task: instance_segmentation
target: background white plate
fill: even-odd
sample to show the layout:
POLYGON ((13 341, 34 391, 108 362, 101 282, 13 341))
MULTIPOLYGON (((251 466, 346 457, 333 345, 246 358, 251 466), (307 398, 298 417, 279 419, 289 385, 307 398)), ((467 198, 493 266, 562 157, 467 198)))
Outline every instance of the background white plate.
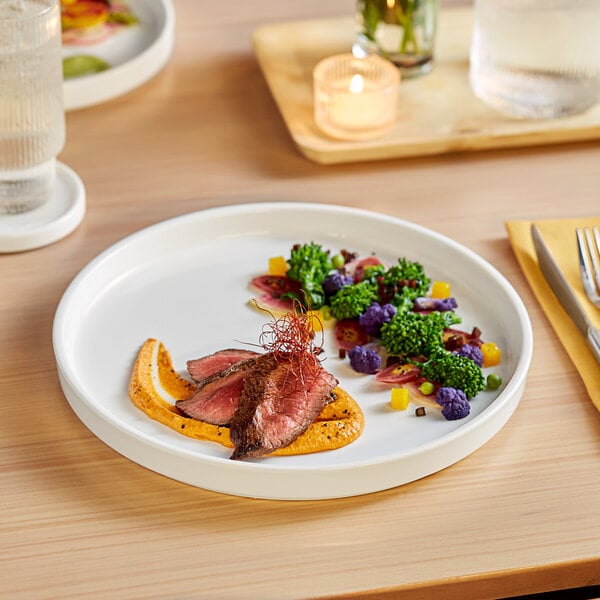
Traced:
POLYGON ((416 225, 374 213, 334 206, 293 203, 264 203, 211 209, 172 219, 136 233, 104 251, 79 273, 65 293, 55 315, 53 341, 60 379, 66 397, 79 418, 104 442, 135 462, 170 477, 203 488, 237 495, 277 499, 319 499, 357 495, 401 485, 445 468, 473 452, 493 436, 508 420, 520 400, 532 351, 532 331, 525 307, 513 288, 490 264, 454 241, 416 225), (480 326, 484 339, 497 342, 503 349, 503 363, 496 370, 505 381, 500 391, 480 393, 471 403, 473 412, 467 419, 450 422, 431 409, 426 417, 415 417, 414 410, 392 411, 389 407, 389 390, 368 376, 355 374, 329 343, 325 366, 360 403, 366 418, 364 435, 344 449, 303 456, 263 458, 252 462, 230 461, 229 450, 217 444, 189 439, 148 418, 130 402, 126 389, 138 347, 150 336, 162 340, 171 353, 177 370, 184 373, 186 360, 224 348, 256 343, 266 317, 249 306, 251 277, 265 272, 269 256, 288 255, 293 242, 317 241, 333 251, 347 247, 364 255, 373 252, 390 262, 404 256, 421 262, 431 277, 451 281, 465 329, 480 326))
POLYGON ((175 16, 173 7, 170 0, 127 0, 127 5, 138 18, 140 24, 120 30, 107 40, 100 43, 87 46, 65 45, 62 52, 65 57, 80 54, 90 54, 106 60, 112 67, 108 70, 94 74, 66 80, 63 87, 65 110, 79 109, 104 102, 131 91, 149 80, 161 70, 171 55, 174 39, 175 16))

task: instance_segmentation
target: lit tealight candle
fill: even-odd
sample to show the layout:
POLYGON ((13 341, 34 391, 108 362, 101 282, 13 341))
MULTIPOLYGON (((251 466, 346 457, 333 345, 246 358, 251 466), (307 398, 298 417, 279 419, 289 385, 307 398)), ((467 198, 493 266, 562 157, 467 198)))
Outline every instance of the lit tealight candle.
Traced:
POLYGON ((400 76, 398 69, 390 62, 377 56, 368 56, 364 58, 356 58, 351 53, 325 58, 314 68, 314 88, 315 122, 322 131, 335 138, 351 140, 371 139, 382 135, 395 124, 400 76))

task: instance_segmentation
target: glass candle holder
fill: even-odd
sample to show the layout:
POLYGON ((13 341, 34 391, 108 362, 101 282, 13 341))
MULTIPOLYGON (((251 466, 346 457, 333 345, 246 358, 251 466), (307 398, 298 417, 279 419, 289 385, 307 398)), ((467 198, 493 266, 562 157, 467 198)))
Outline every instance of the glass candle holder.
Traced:
POLYGON ((357 58, 350 54, 343 54, 329 57, 321 61, 315 68, 313 73, 314 85, 314 115, 317 126, 325 133, 335 138, 349 140, 366 140, 384 135, 394 124, 396 120, 400 74, 397 68, 390 62, 377 56, 368 56, 364 58, 357 58))

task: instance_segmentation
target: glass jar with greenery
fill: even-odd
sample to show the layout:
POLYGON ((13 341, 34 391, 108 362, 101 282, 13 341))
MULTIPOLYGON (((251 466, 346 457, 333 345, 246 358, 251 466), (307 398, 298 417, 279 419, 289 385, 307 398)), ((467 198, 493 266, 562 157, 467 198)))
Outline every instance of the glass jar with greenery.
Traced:
POLYGON ((357 0, 357 38, 352 52, 358 56, 375 53, 395 63, 405 77, 426 73, 431 71, 438 12, 438 0, 357 0))

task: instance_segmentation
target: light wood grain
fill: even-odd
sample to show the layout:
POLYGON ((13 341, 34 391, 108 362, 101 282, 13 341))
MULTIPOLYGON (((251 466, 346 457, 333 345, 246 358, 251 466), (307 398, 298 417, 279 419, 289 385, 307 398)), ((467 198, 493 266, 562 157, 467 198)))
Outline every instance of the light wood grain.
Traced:
POLYGON ((470 7, 449 7, 440 11, 437 30, 434 68, 428 76, 402 80, 399 88, 398 117, 392 129, 381 137, 366 141, 338 141, 320 131, 314 120, 313 71, 318 62, 328 56, 351 52, 356 23, 352 17, 271 23, 262 26, 253 33, 253 43, 260 65, 292 138, 300 151, 308 158, 319 163, 329 164, 509 147, 552 144, 568 141, 592 140, 600 138, 600 105, 579 115, 561 119, 530 120, 508 117, 489 107, 471 93, 468 79, 469 49, 472 30, 473 12, 470 7))
POLYGON ((0 491, 0 597, 13 599, 62 598, 170 598, 268 599, 340 597, 405 598, 490 598, 600 583, 600 417, 526 283, 508 243, 504 221, 598 214, 600 148, 596 142, 541 148, 504 150, 324 167, 307 160, 295 148, 251 49, 251 33, 265 23, 345 16, 354 4, 345 0, 286 2, 264 0, 230 5, 199 0, 176 0, 177 37, 172 60, 156 78, 129 95, 100 106, 67 115, 67 144, 60 158, 80 174, 88 191, 88 210, 82 225, 66 239, 36 251, 0 256, 0 491), (452 237, 493 263, 512 282, 528 306, 535 333, 535 350, 524 398, 507 425, 480 450, 446 470, 403 487, 362 497, 318 502, 255 501, 208 492, 167 479, 126 460, 93 436, 71 411, 58 384, 51 339, 52 320, 58 301, 71 279, 95 255, 124 236, 166 218, 208 207, 259 200, 323 202, 366 208, 405 218, 452 237))

